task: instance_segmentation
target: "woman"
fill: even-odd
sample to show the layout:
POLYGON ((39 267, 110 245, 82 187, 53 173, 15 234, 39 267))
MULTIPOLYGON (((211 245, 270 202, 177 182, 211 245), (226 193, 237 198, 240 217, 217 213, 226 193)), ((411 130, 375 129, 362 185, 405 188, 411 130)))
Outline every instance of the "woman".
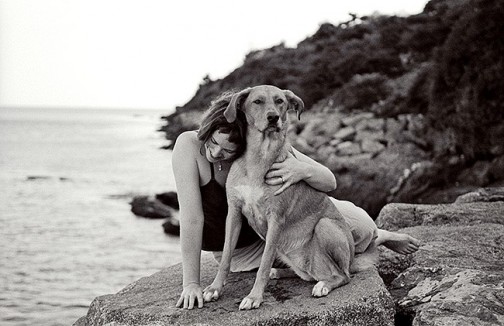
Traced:
MULTIPOLYGON (((225 219, 227 214, 227 203, 224 185, 232 162, 244 152, 246 124, 243 115, 234 123, 228 123, 223 114, 234 93, 224 93, 213 102, 203 119, 199 131, 186 131, 178 137, 173 151, 172 160, 180 207, 180 231, 183 273, 183 291, 175 307, 193 309, 197 299, 198 308, 203 307, 202 287, 200 285, 200 262, 202 250, 214 252, 214 257, 219 261, 224 242, 225 219)), ((397 252, 404 254, 412 253, 418 249, 419 241, 407 235, 377 229, 375 223, 364 210, 346 201, 341 201, 331 198, 350 226, 356 245, 356 253, 363 252, 373 240, 397 252)), ((329 169, 293 148, 294 155, 290 155, 285 161, 274 163, 265 177, 265 182, 270 185, 282 185, 276 194, 281 193, 289 186, 302 180, 317 190, 327 192, 336 189, 336 179, 329 169)), ((261 256, 264 249, 264 243, 244 220, 237 246, 233 253, 231 271, 249 271, 259 267, 261 256)))

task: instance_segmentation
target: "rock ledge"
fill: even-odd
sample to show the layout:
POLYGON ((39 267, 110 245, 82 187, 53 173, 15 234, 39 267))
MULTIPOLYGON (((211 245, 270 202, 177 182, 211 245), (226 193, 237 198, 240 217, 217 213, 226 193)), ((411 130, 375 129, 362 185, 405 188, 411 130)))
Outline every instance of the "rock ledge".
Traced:
MULTIPOLYGON (((222 297, 218 301, 205 304, 204 308, 190 311, 174 308, 181 291, 182 269, 180 263, 163 270, 151 276, 143 278, 128 286, 117 294, 101 296, 93 300, 87 315, 79 319, 74 325, 78 326, 93 325, 265 325, 393 325, 394 303, 377 272, 373 269, 354 275, 350 283, 331 292, 326 298, 311 298, 312 283, 295 278, 270 281, 265 294, 265 300, 259 309, 248 311, 239 311, 238 307, 242 298, 246 296, 252 287, 255 277, 255 272, 231 274, 222 297)), ((217 270, 217 265, 210 256, 205 255, 202 264, 202 284, 210 284, 217 270)))

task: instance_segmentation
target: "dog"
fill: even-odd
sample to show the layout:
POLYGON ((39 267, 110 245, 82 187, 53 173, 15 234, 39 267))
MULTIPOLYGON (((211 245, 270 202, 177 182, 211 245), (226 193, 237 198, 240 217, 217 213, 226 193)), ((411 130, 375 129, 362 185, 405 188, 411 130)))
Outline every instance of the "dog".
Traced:
POLYGON ((236 245, 241 227, 241 213, 247 218, 249 224, 265 241, 265 247, 253 287, 249 295, 242 300, 239 310, 247 310, 259 307, 263 300, 263 296, 276 256, 286 263, 300 278, 309 281, 317 281, 311 294, 316 297, 326 296, 333 289, 348 283, 350 279, 350 269, 354 256, 354 241, 348 225, 341 214, 326 194, 318 191, 302 181, 292 185, 279 195, 273 195, 280 186, 269 186, 264 181, 264 177, 274 162, 283 161, 289 153, 291 147, 286 138, 288 126, 287 110, 296 110, 298 119, 304 109, 304 102, 290 90, 282 90, 272 85, 261 85, 243 90, 234 95, 224 113, 228 122, 236 121, 239 109, 244 113, 247 121, 246 152, 232 163, 226 184, 229 208, 226 223, 225 242, 218 272, 212 284, 204 290, 203 298, 207 301, 216 300, 221 292, 230 269, 231 256, 236 245))

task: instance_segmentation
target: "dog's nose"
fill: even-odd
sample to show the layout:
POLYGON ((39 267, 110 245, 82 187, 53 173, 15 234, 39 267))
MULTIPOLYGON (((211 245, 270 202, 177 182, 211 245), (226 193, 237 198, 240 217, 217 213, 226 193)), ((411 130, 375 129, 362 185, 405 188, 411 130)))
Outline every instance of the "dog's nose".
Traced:
POLYGON ((267 119, 270 124, 275 124, 279 119, 279 115, 272 113, 270 114, 268 114, 267 119))

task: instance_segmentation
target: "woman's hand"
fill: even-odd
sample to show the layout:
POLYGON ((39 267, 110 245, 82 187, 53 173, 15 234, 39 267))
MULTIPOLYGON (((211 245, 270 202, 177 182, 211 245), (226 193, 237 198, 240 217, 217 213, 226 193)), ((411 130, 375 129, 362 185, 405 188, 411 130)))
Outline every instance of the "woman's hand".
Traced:
POLYGON ((275 162, 265 176, 265 182, 269 185, 282 185, 273 195, 278 195, 280 194, 291 185, 296 183, 305 178, 306 169, 305 165, 306 163, 299 161, 293 154, 289 152, 288 156, 284 161, 280 162, 275 162))
POLYGON ((203 294, 201 286, 197 283, 191 283, 188 285, 183 287, 183 291, 176 305, 177 308, 193 309, 195 305, 196 300, 199 308, 203 308, 203 294))

